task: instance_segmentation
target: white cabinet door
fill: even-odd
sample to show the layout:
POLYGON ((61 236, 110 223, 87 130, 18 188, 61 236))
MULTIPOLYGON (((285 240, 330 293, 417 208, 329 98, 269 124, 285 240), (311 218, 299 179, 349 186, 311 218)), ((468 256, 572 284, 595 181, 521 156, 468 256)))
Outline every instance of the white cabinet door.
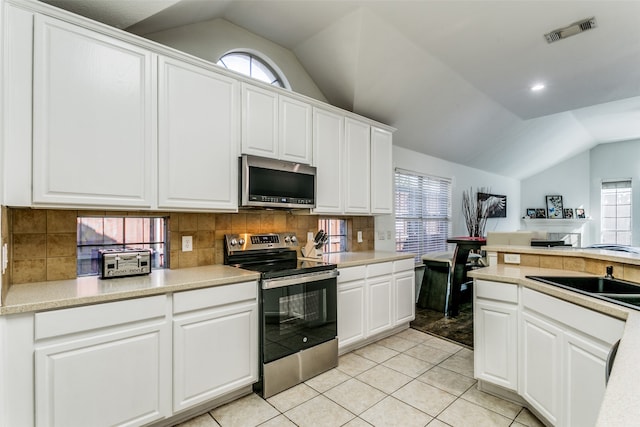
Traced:
POLYGON ((389 329, 393 326, 392 313, 393 306, 392 295, 392 285, 393 279, 391 275, 378 276, 371 279, 367 279, 368 305, 368 320, 367 325, 368 329, 367 336, 371 336, 389 329))
POLYGON ((239 85, 236 80, 177 60, 161 57, 159 61, 159 150, 158 154, 159 170, 159 208, 209 209, 214 210, 237 210, 238 178, 237 143, 239 110, 238 105, 239 85))
POLYGON ((563 368, 563 375, 564 379, 563 420, 562 425, 569 426, 592 426, 596 424, 599 410, 603 400, 606 386, 605 379, 606 364, 609 348, 600 342, 591 339, 587 336, 566 332, 564 346, 565 358, 563 368))
POLYGON ((247 154, 271 158, 278 158, 279 135, 278 134, 279 127, 278 122, 278 94, 258 87, 243 83, 242 86, 242 125, 241 146, 243 154, 247 154))
POLYGON ((217 397, 257 381, 258 356, 257 351, 257 303, 200 312, 175 319, 174 324, 174 412, 217 397))
POLYGON ((344 172, 343 168, 344 150, 344 117, 322 109, 313 108, 313 165, 317 168, 316 181, 316 213, 344 213, 344 185, 343 180, 344 172))
MULTIPOLYGON (((395 313, 394 324, 397 325, 409 322, 415 319, 415 274, 413 270, 400 273, 394 273, 395 313)), ((413 264, 413 259, 409 261, 413 264)))
POLYGON ((279 150, 278 157, 283 160, 308 164, 312 164, 312 109, 311 105, 295 99, 280 95, 279 98, 279 150))
POLYGON ((68 427, 77 426, 110 426, 114 425, 133 426, 144 425, 171 415, 171 334, 170 325, 166 316, 166 296, 157 296, 146 298, 39 313, 35 314, 35 381, 36 425, 68 427))
POLYGON ((0 200, 4 200, 3 205, 10 206, 31 206, 32 198, 31 190, 32 186, 32 108, 33 68, 33 13, 22 10, 7 3, 3 3, 4 11, 3 24, 0 28, 4 42, 4 49, 2 61, 4 67, 3 84, 4 95, 0 101, 3 105, 0 109, 4 116, 2 120, 4 151, 0 193, 0 200))
POLYGON ((34 56, 33 204, 127 207, 150 208, 154 203, 156 140, 155 112, 152 55, 148 50, 48 17, 37 15, 35 19, 34 56))
POLYGON ((476 378, 485 380, 517 392, 517 363, 518 359, 517 334, 518 323, 517 311, 518 305, 496 301, 477 299, 474 303, 474 368, 476 378))
POLYGON ((345 213, 362 214, 368 214, 370 211, 370 125, 348 118, 345 118, 345 143, 346 147, 345 164, 345 184, 346 188, 345 201, 345 213))
POLYGON ((174 294, 173 336, 174 340, 174 400, 173 407, 176 412, 234 391, 258 381, 258 319, 257 282, 248 282, 183 292, 174 294))
POLYGON ((561 364, 562 356, 562 330, 545 320, 532 313, 524 312, 522 316, 521 341, 522 348, 521 357, 520 394, 553 425, 558 425, 560 413, 561 379, 562 368, 561 364))
POLYGON ((393 211, 393 171, 392 148, 392 136, 391 132, 373 127, 371 129, 371 214, 391 214, 393 211))
POLYGON ((362 340, 366 337, 366 303, 365 282, 364 277, 360 280, 356 280, 338 284, 337 301, 338 331, 339 347, 341 348, 362 340))

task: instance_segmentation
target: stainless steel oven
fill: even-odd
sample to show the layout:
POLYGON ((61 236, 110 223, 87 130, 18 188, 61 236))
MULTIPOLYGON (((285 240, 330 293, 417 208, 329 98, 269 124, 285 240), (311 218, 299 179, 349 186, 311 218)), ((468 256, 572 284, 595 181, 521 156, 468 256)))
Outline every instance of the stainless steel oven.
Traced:
POLYGON ((260 289, 260 379, 253 389, 266 398, 337 366, 338 353, 337 330, 337 267, 333 264, 297 259, 297 239, 293 233, 268 233, 256 235, 245 234, 225 235, 225 264, 261 272, 260 289))

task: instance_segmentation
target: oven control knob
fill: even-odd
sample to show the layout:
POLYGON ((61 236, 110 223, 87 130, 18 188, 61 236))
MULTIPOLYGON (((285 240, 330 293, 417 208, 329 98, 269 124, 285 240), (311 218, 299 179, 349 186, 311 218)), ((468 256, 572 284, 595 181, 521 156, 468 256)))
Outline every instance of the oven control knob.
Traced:
POLYGON ((244 245, 245 241, 243 238, 239 238, 241 239, 238 239, 238 243, 240 246, 244 245))
POLYGON ((308 338, 307 337, 303 337, 303 341, 305 344, 308 340, 308 338))
POLYGON ((295 235, 293 235, 290 237, 291 243, 296 243, 297 239, 295 235))
POLYGON ((238 243, 237 239, 233 238, 232 240, 231 238, 230 245, 232 246, 236 246, 238 243))

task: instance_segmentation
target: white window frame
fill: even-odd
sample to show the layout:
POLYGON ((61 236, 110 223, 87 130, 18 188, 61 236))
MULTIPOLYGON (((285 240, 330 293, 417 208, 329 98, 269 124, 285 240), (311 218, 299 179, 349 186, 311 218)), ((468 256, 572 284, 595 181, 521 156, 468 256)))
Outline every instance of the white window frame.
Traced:
POLYGON ((428 253, 447 251, 448 247, 447 241, 452 231, 452 179, 428 175, 396 168, 394 178, 395 182, 396 244, 396 250, 400 252, 410 252, 416 254, 416 262, 421 262, 421 256, 428 253))
POLYGON ((614 244, 631 245, 632 241, 632 230, 633 226, 632 217, 632 181, 630 177, 626 179, 603 180, 601 184, 601 195, 600 197, 601 207, 600 243, 604 244, 614 244), (605 236, 616 236, 612 239, 605 236))

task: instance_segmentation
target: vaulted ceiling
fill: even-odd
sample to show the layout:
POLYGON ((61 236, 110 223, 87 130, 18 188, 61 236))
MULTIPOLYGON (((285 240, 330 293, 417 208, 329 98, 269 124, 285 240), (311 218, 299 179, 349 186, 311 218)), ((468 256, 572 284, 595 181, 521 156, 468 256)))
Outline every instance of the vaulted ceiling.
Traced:
POLYGON ((46 0, 47 2, 140 35, 220 17, 293 51, 330 103, 397 127, 394 144, 453 162, 519 179, 530 176, 600 143, 640 139, 640 1, 520 0, 405 0, 63 0, 46 0), (596 18, 596 28, 548 45, 543 34, 590 16, 596 18), (547 87, 538 93, 530 91, 530 85, 542 81, 547 87))

